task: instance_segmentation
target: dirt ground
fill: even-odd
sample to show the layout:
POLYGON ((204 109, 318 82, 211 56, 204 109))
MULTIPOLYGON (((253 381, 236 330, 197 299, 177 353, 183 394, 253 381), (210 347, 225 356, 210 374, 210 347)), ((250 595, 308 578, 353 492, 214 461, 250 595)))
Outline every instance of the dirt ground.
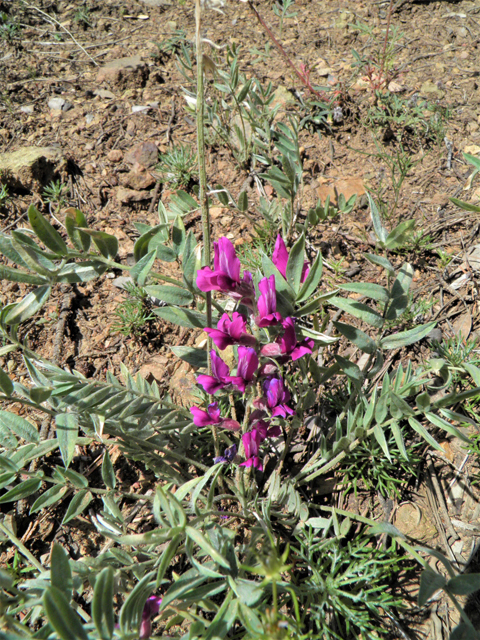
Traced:
MULTIPOLYGON (((358 65, 358 57, 373 61, 383 50, 389 2, 296 0, 282 26, 269 1, 256 4, 296 66, 309 65, 312 84, 337 89, 343 117, 318 131, 301 131, 305 174, 304 209, 334 192, 359 195, 354 210, 317 227, 316 236, 325 260, 325 291, 344 281, 381 282, 384 274, 362 256, 376 245, 365 190, 381 192, 390 213, 384 224, 390 230, 402 220, 415 219, 415 237, 403 253, 390 256, 396 267, 406 260, 414 264, 414 311, 426 321, 435 319, 445 338, 461 332, 465 339, 480 331, 477 285, 480 214, 462 211, 449 201, 450 196, 478 204, 480 187, 462 153, 480 154, 480 3, 468 1, 395 1, 388 44, 391 95, 419 110, 413 123, 399 117, 382 120, 382 103, 374 97, 375 71, 358 65), (389 167, 402 148, 410 163, 397 197, 389 167)), ((64 206, 81 208, 92 228, 114 234, 120 242, 119 262, 129 264, 138 232, 133 223, 157 224, 157 199, 168 205, 172 192, 166 184, 158 188, 154 162, 141 156, 152 142, 161 154, 178 145, 195 146, 195 124, 187 110, 183 88, 191 90, 177 68, 178 44, 194 42, 194 3, 171 0, 36 1, 0 1, 0 10, 20 28, 13 34, 2 33, 0 45, 0 154, 32 146, 58 149, 54 175, 70 187, 64 206)), ((168 345, 194 343, 197 336, 155 321, 142 339, 114 332, 115 311, 125 297, 112 280, 118 274, 72 287, 57 286, 39 323, 30 323, 27 333, 32 347, 43 356, 91 377, 101 378, 107 369, 119 375, 120 362, 167 387, 173 375, 174 387, 184 382, 185 370, 174 360, 168 345)), ((447 515, 453 528, 448 543, 456 557, 468 560, 476 543, 480 510, 479 492, 458 469, 468 468, 465 452, 456 441, 445 443, 445 454, 432 457, 430 478, 449 488, 444 507, 431 509, 432 490, 423 482, 412 501, 396 505, 395 524, 416 530, 418 540, 445 550, 442 534, 447 515)), ((280 104, 279 119, 299 109, 294 92, 304 90, 244 2, 227 2, 222 13, 209 11, 205 36, 220 46, 238 46, 240 71, 273 86, 280 104)), ((248 171, 242 170, 226 148, 210 147, 207 156, 208 182, 225 186, 234 197, 247 188, 251 216, 259 221, 257 191, 248 171)), ((46 215, 48 210, 41 178, 9 188, 11 198, 0 209, 0 229, 8 231, 25 225, 26 210, 33 201, 46 215)), ((255 235, 250 219, 232 215, 219 205, 212 212, 214 238, 226 234, 239 248, 255 235)), ((28 534, 29 519, 20 519, 19 536, 41 551, 40 541, 58 539, 57 523, 46 520, 28 534)), ((29 287, 3 281, 0 288, 1 303, 17 300, 29 287)), ((77 541, 78 550, 103 544, 85 520, 85 539, 77 541)), ((420 363, 428 354, 428 347, 416 347, 395 357, 420 363)), ((441 600, 433 605, 431 637, 436 639, 435 615, 447 619, 441 600)), ((144 488, 147 483, 141 471, 132 471, 126 481, 144 488)), ((199 216, 189 216, 185 225, 201 237, 199 216)), ((22 381, 21 363, 13 357, 8 367, 22 381)), ((361 511, 370 498, 346 505, 361 511)), ((210 52, 221 63, 224 49, 210 52)))

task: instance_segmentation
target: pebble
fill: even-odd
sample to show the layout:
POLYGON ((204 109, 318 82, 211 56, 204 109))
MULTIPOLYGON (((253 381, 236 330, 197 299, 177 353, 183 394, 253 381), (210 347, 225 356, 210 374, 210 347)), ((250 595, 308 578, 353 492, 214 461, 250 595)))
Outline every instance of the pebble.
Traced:
POLYGON ((121 150, 117 149, 115 149, 108 152, 107 156, 108 160, 112 162, 116 163, 120 162, 123 158, 123 154, 121 150))
POLYGON ((30 105, 28 105, 20 107, 20 111, 24 113, 30 114, 34 112, 34 107, 30 105))

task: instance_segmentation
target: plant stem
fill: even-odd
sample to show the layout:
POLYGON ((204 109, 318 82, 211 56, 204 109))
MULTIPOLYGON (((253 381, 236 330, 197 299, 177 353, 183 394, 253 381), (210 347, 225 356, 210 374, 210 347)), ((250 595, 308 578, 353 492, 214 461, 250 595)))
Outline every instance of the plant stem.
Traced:
POLYGON ((273 33, 255 7, 252 0, 247 0, 249 7, 254 13, 257 19, 280 53, 284 59, 305 87, 318 98, 321 100, 326 100, 326 96, 315 90, 302 74, 295 66, 282 46, 275 37, 273 33))
POLYGON ((386 51, 388 40, 389 33, 390 29, 391 20, 393 4, 393 0, 390 0, 389 8, 388 13, 387 20, 387 24, 385 36, 382 53, 381 60, 381 75, 383 78, 383 80, 385 87, 388 83, 388 81, 385 69, 386 63, 386 51))

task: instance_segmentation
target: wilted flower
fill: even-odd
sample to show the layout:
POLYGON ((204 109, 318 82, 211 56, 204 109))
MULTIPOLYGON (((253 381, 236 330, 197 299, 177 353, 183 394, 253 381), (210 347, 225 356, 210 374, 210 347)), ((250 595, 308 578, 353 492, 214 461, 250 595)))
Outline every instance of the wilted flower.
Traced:
POLYGON ((190 408, 190 410, 193 416, 193 423, 197 426, 202 427, 210 425, 218 425, 230 431, 236 431, 240 430, 240 426, 238 422, 232 419, 226 419, 221 417, 217 401, 209 404, 206 411, 194 406, 190 408))
POLYGON ((216 464, 221 462, 222 463, 230 464, 234 459, 237 453, 237 448, 236 444, 234 444, 228 448, 224 450, 224 454, 223 456, 219 456, 214 458, 214 463, 216 464))
POLYGON ((261 294, 257 302, 258 315, 255 319, 255 323, 260 327, 265 327, 277 324, 281 322, 282 316, 276 312, 276 296, 275 277, 272 273, 271 277, 266 277, 261 280, 258 285, 261 294))
POLYGON ((259 366, 259 359, 254 349, 242 346, 238 346, 238 363, 236 376, 229 376, 228 381, 233 384, 244 394, 247 385, 252 381, 259 366))
POLYGON ((311 354, 314 346, 314 341, 310 338, 306 338, 298 344, 295 332, 295 322, 294 318, 288 317, 282 323, 284 330, 284 334, 278 337, 274 343, 270 343, 261 348, 261 355, 275 358, 281 356, 289 357, 293 360, 297 360, 307 354, 311 354))
POLYGON ((225 237, 220 237, 218 242, 214 242, 214 270, 207 266, 197 271, 197 275, 196 284, 200 290, 206 292, 214 290, 229 293, 234 297, 243 300, 245 304, 249 304, 253 295, 253 290, 252 277, 249 271, 244 272, 243 279, 240 281, 240 270, 241 266, 240 261, 236 255, 235 249, 232 243, 225 237))
MULTIPOLYGON (((284 278, 286 279, 286 272, 289 256, 286 246, 281 236, 279 234, 277 237, 272 256, 272 261, 284 278)), ((305 261, 303 267, 301 278, 301 284, 305 281, 308 275, 309 271, 309 265, 308 261, 305 261)))
POLYGON ((147 640, 150 638, 152 629, 151 618, 158 614, 160 605, 162 601, 162 598, 158 596, 150 596, 147 600, 144 606, 139 632, 139 640, 147 640))
POLYGON ((204 389, 209 394, 215 394, 216 392, 229 384, 229 380, 228 379, 230 371, 228 366, 218 355, 214 350, 211 350, 211 365, 212 375, 202 375, 197 376, 196 380, 204 389))
POLYGON ((246 346, 254 346, 257 340, 251 335, 246 332, 246 318, 238 312, 234 312, 231 321, 227 313, 223 314, 217 324, 217 328, 206 328, 205 330, 210 336, 215 344, 220 350, 224 350, 228 346, 239 344, 246 346))

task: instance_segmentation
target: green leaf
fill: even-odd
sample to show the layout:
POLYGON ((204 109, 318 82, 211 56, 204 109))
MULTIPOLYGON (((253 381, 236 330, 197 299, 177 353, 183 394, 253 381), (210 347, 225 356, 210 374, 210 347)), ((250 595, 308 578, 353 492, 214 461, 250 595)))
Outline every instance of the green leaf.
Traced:
POLYGON ((22 241, 17 241, 17 237, 24 235, 14 231, 12 234, 12 245, 17 252, 19 253, 27 267, 31 269, 42 276, 50 279, 52 277, 55 266, 51 261, 47 260, 40 255, 37 250, 26 244, 22 241))
POLYGON ((387 442, 385 436, 383 428, 379 424, 375 424, 373 432, 374 436, 388 460, 392 463, 392 459, 389 450, 387 442))
POLYGON ((358 318, 376 328, 382 328, 384 323, 382 316, 365 304, 348 299, 337 297, 330 298, 330 303, 358 318))
POLYGON ((386 534, 392 537, 397 537, 405 540, 406 539, 405 535, 394 526, 390 523, 386 522, 380 522, 377 524, 372 526, 368 529, 368 533, 375 536, 379 535, 386 534))
POLYGON ((447 584, 447 588, 453 593, 457 595, 468 595, 480 589, 480 573, 471 573, 467 574, 462 574, 450 579, 447 584))
POLYGON ((431 569, 425 569, 421 576, 419 593, 418 594, 418 605, 423 607, 427 602, 435 593, 439 589, 443 589, 447 583, 445 577, 437 573, 431 569))
POLYGON ((28 294, 7 313, 5 320, 6 323, 10 325, 18 325, 30 318, 41 309, 48 299, 51 292, 51 287, 48 285, 44 285, 39 287, 28 294))
POLYGON ((215 189, 216 193, 215 194, 218 199, 222 205, 227 206, 229 205, 229 197, 228 193, 224 188, 222 185, 216 185, 215 189))
POLYGON ((73 208, 68 208, 66 211, 65 224, 68 236, 77 250, 81 252, 88 252, 91 245, 91 237, 80 228, 88 228, 87 220, 84 214, 79 209, 73 208))
POLYGON ((177 259, 177 255, 172 247, 166 245, 163 236, 160 234, 156 234, 151 240, 149 246, 150 250, 155 249, 156 253, 156 258, 165 262, 175 262, 177 259))
POLYGON ((4 371, 2 367, 0 367, 0 389, 8 398, 13 392, 14 388, 13 383, 8 374, 4 371))
POLYGON ((55 415, 56 431, 56 437, 58 441, 60 450, 65 467, 66 469, 73 458, 78 437, 78 414, 70 413, 63 413, 55 415))
POLYGON ((408 242, 414 229, 415 225, 415 220, 408 220, 402 222, 389 233, 384 243, 386 248, 392 250, 399 249, 405 246, 408 242))
POLYGON ((250 89, 251 83, 252 85, 253 78, 250 78, 243 86, 240 90, 237 96, 236 101, 240 105, 245 99, 250 89))
POLYGON ((189 537, 206 553, 216 562, 221 566, 226 569, 230 569, 228 561, 212 546, 201 532, 194 528, 190 526, 186 526, 185 530, 188 537, 189 537))
MULTIPOLYGON (((262 254, 262 270, 265 277, 275 276, 275 285, 277 294, 281 294, 284 298, 287 304, 292 305, 295 299, 295 292, 279 271, 271 260, 266 254, 262 254)), ((293 315, 293 308, 292 313, 287 315, 293 315)))
POLYGON ((156 258, 156 250, 152 250, 141 258, 132 268, 130 271, 130 277, 140 286, 144 285, 149 274, 152 268, 156 258))
POLYGON ((61 545, 57 543, 54 543, 52 548, 51 557, 51 585, 61 591, 69 603, 71 599, 73 590, 73 583, 72 574, 69 562, 69 557, 61 545))
POLYGON ((401 332, 382 338, 380 342, 380 347, 388 350, 400 348, 417 342, 427 336, 437 323, 435 322, 431 322, 426 324, 418 326, 413 329, 401 332))
POLYGON ((0 426, 5 428, 17 435, 28 443, 37 443, 39 440, 39 435, 37 429, 30 422, 16 414, 4 410, 0 410, 0 426))
POLYGON ((105 450, 101 471, 103 480, 106 486, 111 489, 115 489, 116 483, 116 479, 114 470, 108 450, 105 450))
POLYGON ((55 254, 62 256, 68 255, 68 248, 64 240, 56 230, 36 208, 34 205, 30 205, 27 212, 28 218, 31 225, 37 236, 47 248, 55 254))
POLYGON ((467 444, 471 444, 471 443, 468 437, 464 435, 461 431, 439 416, 430 412, 426 412, 425 415, 428 420, 432 424, 449 433, 457 437, 467 444))
POLYGON ((86 282, 100 276, 107 270, 108 266, 96 260, 90 260, 76 263, 69 263, 59 271, 55 277, 55 281, 62 283, 73 283, 86 282))
POLYGON ((370 208, 370 212, 375 234, 380 243, 384 244, 387 238, 387 231, 384 227, 376 204, 369 192, 367 192, 367 197, 369 204, 370 208))
POLYGON ((56 484, 51 487, 47 490, 40 496, 35 501, 29 511, 30 515, 39 511, 42 509, 52 505, 61 500, 69 488, 66 485, 56 484))
POLYGON ((347 291, 356 293, 372 299, 386 303, 391 299, 388 290, 383 286, 372 283, 350 283, 348 284, 339 285, 339 288, 347 291))
POLYGON ((152 310, 154 314, 176 325, 189 328, 199 328, 204 329, 207 325, 207 319, 205 315, 195 311, 171 306, 163 307, 152 310))
POLYGON ((335 356, 336 360, 346 375, 353 381, 360 384, 364 381, 364 376, 360 369, 357 365, 346 358, 345 358, 337 354, 335 356))
POLYGON ((118 241, 116 237, 105 232, 88 229, 82 229, 82 232, 89 235, 92 239, 97 248, 104 257, 114 259, 118 252, 118 241))
POLYGON ((181 256, 185 247, 186 237, 185 225, 184 224, 181 216, 177 216, 173 225, 172 230, 172 241, 173 249, 177 256, 181 256))
POLYGON ((28 267, 28 265, 22 258, 19 252, 13 247, 12 238, 0 232, 0 253, 4 255, 10 261, 19 266, 28 267))
POLYGON ((237 612, 238 602, 236 599, 231 603, 233 593, 230 591, 209 626, 207 632, 203 637, 207 640, 218 640, 218 638, 226 638, 237 617, 237 612))
POLYGON ((13 282, 20 282, 28 284, 42 285, 46 282, 45 278, 39 275, 35 275, 21 270, 6 266, 0 264, 0 280, 7 280, 13 282))
POLYGON ((377 350, 377 346, 374 340, 371 339, 367 334, 353 326, 339 322, 333 322, 338 331, 359 348, 366 353, 373 354, 377 350))
POLYGON ((113 607, 114 587, 114 573, 112 567, 107 566, 96 577, 93 597, 92 602, 92 618, 97 632, 102 640, 109 640, 113 637, 115 620, 113 607))
POLYGON ((21 483, 5 493, 0 498, 0 504, 16 501, 20 500, 29 496, 39 490, 42 484, 42 479, 37 479, 31 478, 21 483))
POLYGON ((415 415, 414 411, 408 403, 402 398, 392 391, 390 391, 390 396, 391 404, 395 405, 399 412, 400 417, 404 418, 415 415))
POLYGON ((187 306, 193 303, 194 299, 193 295, 187 290, 177 286, 161 285, 152 285, 145 287, 145 291, 151 296, 160 300, 170 305, 181 306, 187 306))
POLYGON ((207 368, 208 355, 206 349, 200 349, 191 347, 183 346, 179 346, 175 347, 169 347, 175 355, 188 363, 192 366, 196 368, 207 368))
POLYGON ((166 231, 168 227, 166 224, 159 224, 142 234, 136 241, 134 245, 134 258, 136 263, 148 254, 150 251, 154 249, 149 247, 150 241, 157 235, 161 236, 161 241, 164 242, 169 239, 166 231))
POLYGON ((83 512, 93 499, 91 492, 87 490, 81 490, 73 497, 62 521, 62 526, 83 512))
POLYGON ((65 595, 57 588, 53 586, 46 589, 43 596, 43 604, 48 619, 50 623, 62 640, 88 640, 88 636, 81 623, 78 616, 71 607, 65 595))
POLYGON ((364 257, 372 263, 385 269, 390 276, 392 276, 395 274, 395 270, 393 266, 388 259, 383 257, 372 254, 364 254, 364 257))
POLYGON ((322 255, 319 250, 316 257, 300 290, 297 296, 296 302, 299 303, 309 298, 315 292, 321 279, 323 270, 323 264, 322 255))
POLYGON ((238 208, 240 212, 244 213, 244 212, 248 211, 248 197, 246 191, 242 191, 239 196, 238 199, 237 208, 238 208))
POLYGON ((403 458, 408 461, 409 459, 405 446, 403 435, 399 426, 398 422, 394 421, 390 426, 392 432, 394 436, 395 441, 400 452, 403 458))
POLYGON ((470 203, 468 203, 452 197, 453 198, 449 198, 452 203, 453 203, 462 209, 468 211, 476 212, 480 212, 480 206, 477 206, 470 203))
POLYGON ((286 270, 287 281, 290 285, 297 296, 300 289, 300 283, 305 260, 305 238, 302 233, 293 246, 289 254, 286 270))

